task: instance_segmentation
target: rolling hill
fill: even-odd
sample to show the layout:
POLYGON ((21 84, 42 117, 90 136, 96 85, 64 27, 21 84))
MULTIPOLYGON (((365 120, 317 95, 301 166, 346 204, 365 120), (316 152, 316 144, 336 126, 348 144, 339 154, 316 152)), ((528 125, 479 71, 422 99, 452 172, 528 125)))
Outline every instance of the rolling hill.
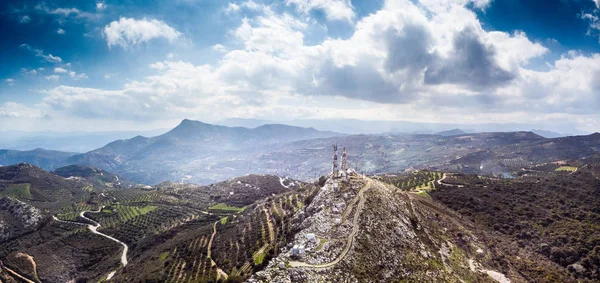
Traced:
POLYGON ((27 163, 35 165, 46 170, 50 170, 64 165, 65 160, 76 153, 73 153, 41 149, 37 149, 28 151, 8 150, 0 149, 0 165, 10 165, 22 163, 27 163))

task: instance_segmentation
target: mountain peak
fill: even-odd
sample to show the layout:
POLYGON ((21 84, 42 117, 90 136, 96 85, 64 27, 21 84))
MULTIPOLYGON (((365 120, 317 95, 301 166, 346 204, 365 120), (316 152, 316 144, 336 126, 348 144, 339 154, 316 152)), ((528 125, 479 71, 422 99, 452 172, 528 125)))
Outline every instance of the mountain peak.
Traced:
POLYGON ((448 130, 436 133, 436 135, 447 136, 455 136, 467 134, 466 132, 460 129, 456 128, 454 129, 448 130))
POLYGON ((185 118, 187 119, 183 119, 177 127, 184 126, 204 125, 210 125, 208 124, 198 120, 193 120, 189 119, 185 118))

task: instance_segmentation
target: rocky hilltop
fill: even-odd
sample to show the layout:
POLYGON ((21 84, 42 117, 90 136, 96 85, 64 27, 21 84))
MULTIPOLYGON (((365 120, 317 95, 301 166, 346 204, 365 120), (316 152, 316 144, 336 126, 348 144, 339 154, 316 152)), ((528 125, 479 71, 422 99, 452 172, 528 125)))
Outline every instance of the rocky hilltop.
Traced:
POLYGON ((544 274, 547 279, 565 280, 559 267, 535 253, 505 248, 509 245, 503 239, 474 228, 474 224, 429 198, 402 191, 395 187, 370 178, 354 175, 347 184, 329 178, 311 204, 295 215, 293 227, 297 232, 293 238, 269 264, 267 268, 253 275, 247 282, 334 282, 338 280, 345 282, 441 282, 526 282, 536 279, 534 269, 544 274), (531 269, 522 268, 528 264, 533 265, 531 269))

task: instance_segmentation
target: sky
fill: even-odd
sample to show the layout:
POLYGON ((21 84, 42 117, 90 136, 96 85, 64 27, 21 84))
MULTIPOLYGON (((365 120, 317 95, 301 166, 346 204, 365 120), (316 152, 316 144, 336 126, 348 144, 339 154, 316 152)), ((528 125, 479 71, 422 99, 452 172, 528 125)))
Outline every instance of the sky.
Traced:
POLYGON ((484 123, 523 123, 544 125, 547 130, 590 132, 600 131, 600 0, 559 0, 537 1, 501 0, 382 0, 364 1, 335 0, 227 1, 222 0, 72 1, 8 1, 0 4, 0 130, 43 131, 88 131, 147 130, 174 126, 184 118, 215 122, 231 118, 248 118, 281 122, 304 119, 354 119, 370 121, 400 121, 471 124, 484 123))

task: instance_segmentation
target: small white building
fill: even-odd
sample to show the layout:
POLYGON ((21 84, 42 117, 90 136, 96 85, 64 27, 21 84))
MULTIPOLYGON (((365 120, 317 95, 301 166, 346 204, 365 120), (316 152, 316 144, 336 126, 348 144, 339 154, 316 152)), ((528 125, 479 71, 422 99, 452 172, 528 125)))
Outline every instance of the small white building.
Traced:
POLYGON ((291 251, 293 257, 294 256, 298 256, 304 254, 305 250, 305 246, 303 245, 294 245, 291 251))
POLYGON ((310 242, 315 243, 316 241, 316 237, 314 233, 309 233, 305 235, 306 238, 308 242, 310 242))

